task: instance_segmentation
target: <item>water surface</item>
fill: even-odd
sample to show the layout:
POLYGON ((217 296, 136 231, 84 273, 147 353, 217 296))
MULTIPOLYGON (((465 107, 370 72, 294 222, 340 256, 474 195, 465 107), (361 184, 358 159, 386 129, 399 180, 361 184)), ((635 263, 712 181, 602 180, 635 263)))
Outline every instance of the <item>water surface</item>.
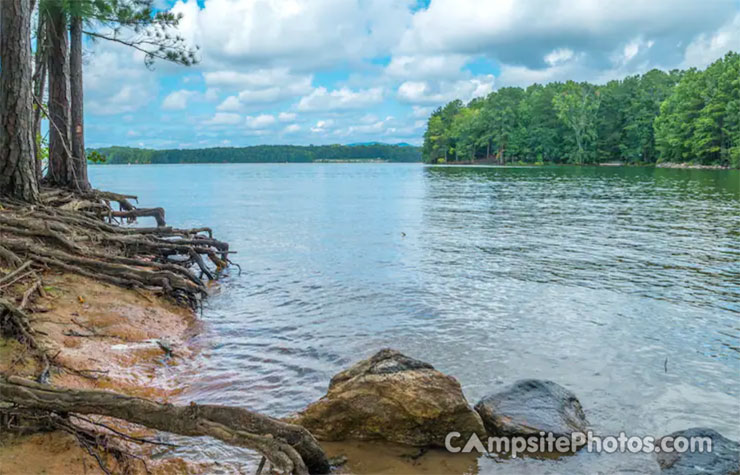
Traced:
MULTIPOLYGON (((547 378, 575 391, 597 433, 658 436, 693 426, 711 427, 731 438, 740 439, 740 209, 740 171, 560 167, 522 168, 433 167, 379 164, 93 166, 90 173, 95 187, 140 195, 140 206, 165 206, 170 224, 181 226, 211 225, 219 238, 229 241, 244 272, 231 275, 204 309, 206 328, 196 369, 184 376, 191 388, 185 399, 243 406, 278 416, 289 414, 324 394, 332 374, 386 346, 396 348, 458 378, 470 403, 520 378, 547 378)), ((557 461, 528 459, 465 461, 462 469, 484 473, 657 471, 651 455, 596 455, 581 453, 557 461)), ((251 463, 238 452, 206 442, 188 453, 251 463)), ((430 466, 442 467, 435 457, 430 466)))

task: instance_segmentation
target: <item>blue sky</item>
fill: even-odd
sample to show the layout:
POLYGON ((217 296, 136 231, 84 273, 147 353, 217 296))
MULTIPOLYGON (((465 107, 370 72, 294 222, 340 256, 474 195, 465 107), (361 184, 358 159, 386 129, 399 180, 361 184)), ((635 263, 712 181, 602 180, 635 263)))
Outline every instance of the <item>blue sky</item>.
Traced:
POLYGON ((504 86, 572 79, 601 83, 658 67, 664 69, 705 66, 730 50, 740 51, 740 3, 736 0, 599 0, 487 0, 184 0, 161 2, 158 6, 184 15, 178 32, 199 49, 200 64, 189 68, 158 62, 152 72, 145 67, 142 54, 108 42, 87 43, 85 72, 86 130, 88 146, 128 145, 155 148, 184 148, 262 144, 318 144, 374 141, 420 143, 427 116, 436 107, 456 98, 466 101, 504 86))

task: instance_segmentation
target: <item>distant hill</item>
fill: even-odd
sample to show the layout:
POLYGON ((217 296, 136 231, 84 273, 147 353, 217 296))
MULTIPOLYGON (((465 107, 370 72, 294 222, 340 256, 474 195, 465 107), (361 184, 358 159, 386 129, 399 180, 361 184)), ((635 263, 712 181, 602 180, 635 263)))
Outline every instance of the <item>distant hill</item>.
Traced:
POLYGON ((402 142, 394 144, 390 144, 381 142, 377 142, 373 141, 374 142, 368 142, 352 143, 347 145, 350 146, 360 146, 381 145, 385 145, 403 147, 412 147, 412 145, 408 143, 404 142, 402 142))
POLYGON ((421 148, 405 144, 392 145, 379 143, 368 143, 366 144, 306 146, 286 145, 264 145, 244 147, 223 147, 200 149, 180 149, 158 150, 116 146, 96 149, 98 153, 106 157, 106 164, 166 164, 189 163, 304 163, 340 161, 344 162, 351 161, 421 162, 421 148))

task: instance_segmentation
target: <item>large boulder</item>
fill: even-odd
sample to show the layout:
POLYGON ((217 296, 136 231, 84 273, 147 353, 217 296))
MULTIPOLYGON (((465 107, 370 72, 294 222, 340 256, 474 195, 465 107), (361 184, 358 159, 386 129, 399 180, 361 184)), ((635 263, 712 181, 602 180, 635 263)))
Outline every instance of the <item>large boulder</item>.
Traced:
POLYGON ((660 439, 656 444, 659 448, 667 437, 672 438, 665 441, 669 447, 673 447, 675 438, 680 436, 689 439, 689 449, 691 445, 691 437, 703 437, 710 438, 712 449, 710 453, 705 446, 703 453, 697 450, 679 453, 674 451, 670 452, 660 451, 655 454, 663 475, 687 475, 699 473, 709 475, 721 475, 740 474, 740 444, 724 437, 714 430, 705 428, 692 428, 686 430, 675 432, 660 439))
POLYGON ((565 388, 551 381, 529 379, 518 381, 501 391, 485 397, 474 407, 480 415, 490 436, 518 436, 537 435, 540 431, 551 432, 556 436, 568 436, 575 432, 585 432, 589 426, 580 403, 574 394, 565 388))
POLYGON ((474 433, 480 437, 484 437, 485 431, 479 416, 469 405, 457 380, 434 369, 430 364, 411 358, 391 349, 384 349, 368 359, 360 362, 333 377, 326 395, 306 408, 291 421, 305 427, 320 440, 334 441, 350 439, 369 440, 376 439, 417 446, 444 446, 445 436, 450 432, 459 432, 465 440, 474 433))

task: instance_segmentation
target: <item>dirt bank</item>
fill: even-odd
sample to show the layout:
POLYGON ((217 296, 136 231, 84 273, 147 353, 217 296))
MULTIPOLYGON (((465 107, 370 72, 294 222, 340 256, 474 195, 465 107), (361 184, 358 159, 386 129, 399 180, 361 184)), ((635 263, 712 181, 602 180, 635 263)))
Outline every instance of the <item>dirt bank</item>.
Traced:
MULTIPOLYGON (((165 402, 184 390, 177 377, 179 370, 191 363, 197 350, 191 339, 201 328, 192 310, 171 303, 146 291, 129 290, 77 275, 48 271, 43 276, 45 296, 37 298, 33 304, 33 327, 38 333, 39 339, 61 369, 51 372, 51 384, 69 388, 106 389, 165 402)), ((94 459, 70 433, 55 432, 22 436, 0 435, 0 474, 36 474, 103 473, 94 459)), ((23 345, 14 340, 0 339, 0 371, 33 379, 39 372, 38 363, 23 345)), ((173 459, 146 460, 149 473, 204 473, 206 467, 173 459)), ((128 463, 123 468, 110 456, 107 464, 118 473, 146 473, 144 463, 128 463)), ((154 434, 121 422, 104 422, 133 435, 150 437, 154 434)), ((148 458, 154 446, 125 444, 125 449, 134 455, 148 458)))

